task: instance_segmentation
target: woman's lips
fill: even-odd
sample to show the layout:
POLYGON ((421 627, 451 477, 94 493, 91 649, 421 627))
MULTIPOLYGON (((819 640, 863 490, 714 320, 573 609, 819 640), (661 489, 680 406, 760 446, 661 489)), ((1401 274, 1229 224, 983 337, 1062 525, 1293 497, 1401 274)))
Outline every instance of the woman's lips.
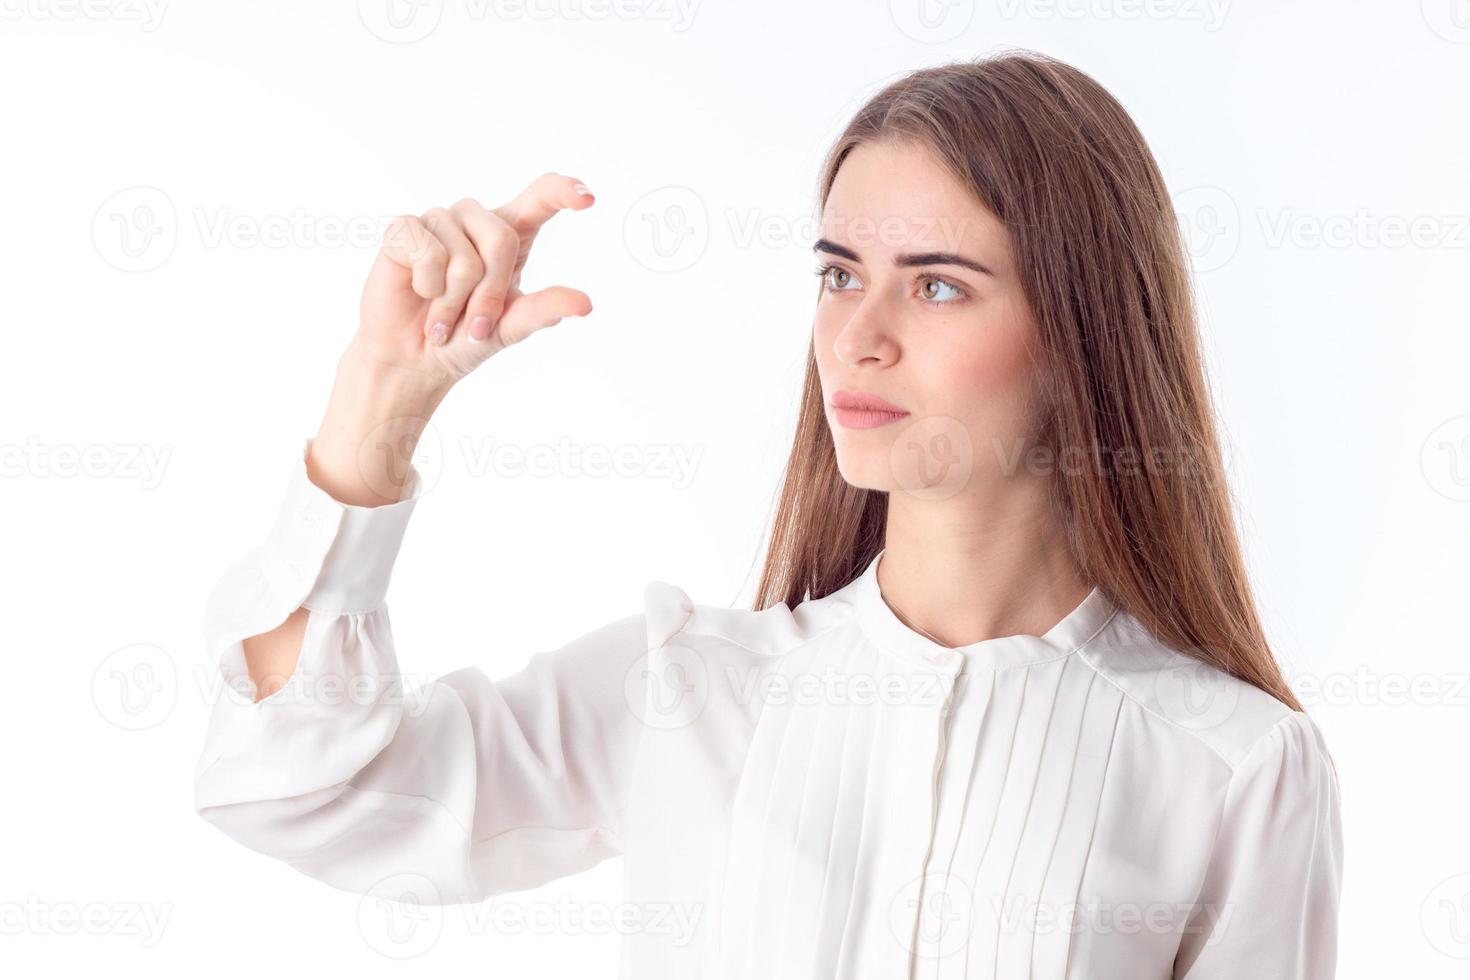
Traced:
POLYGON ((838 423, 846 429, 868 429, 880 427, 906 417, 908 412, 875 395, 840 390, 833 393, 830 403, 838 423))
POLYGON ((910 413, 876 410, 834 408, 834 415, 841 426, 851 429, 868 429, 880 427, 906 417, 910 413))

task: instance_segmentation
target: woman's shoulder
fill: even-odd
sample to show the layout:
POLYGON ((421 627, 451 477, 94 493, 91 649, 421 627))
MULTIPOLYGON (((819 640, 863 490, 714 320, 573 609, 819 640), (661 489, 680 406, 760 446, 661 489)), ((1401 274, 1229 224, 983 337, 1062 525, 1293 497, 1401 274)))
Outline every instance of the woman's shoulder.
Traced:
POLYGON ((845 625, 853 619, 853 605, 843 592, 800 603, 794 609, 784 602, 758 609, 695 601, 684 588, 664 580, 650 580, 644 587, 643 609, 650 648, 672 643, 693 646, 727 645, 763 658, 779 657, 832 629, 845 625))
POLYGON ((1184 651, 1161 642, 1128 612, 1120 610, 1100 633, 1077 653, 1101 679, 1114 685, 1128 701, 1177 739, 1192 741, 1210 750, 1232 773, 1271 743, 1289 739, 1311 752, 1327 755, 1324 742, 1310 717, 1257 686, 1184 651))

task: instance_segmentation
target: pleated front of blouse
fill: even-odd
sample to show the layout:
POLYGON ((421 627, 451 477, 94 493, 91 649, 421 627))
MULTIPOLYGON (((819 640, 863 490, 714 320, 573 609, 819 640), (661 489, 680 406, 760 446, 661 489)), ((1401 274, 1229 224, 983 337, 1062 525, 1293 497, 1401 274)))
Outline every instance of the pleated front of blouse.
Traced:
MULTIPOLYGON (((1159 644, 1097 589, 1043 636, 1010 636, 948 650, 907 626, 889 609, 876 584, 879 555, 855 582, 822 600, 755 613, 689 606, 674 641, 706 671, 699 717, 686 726, 645 735, 639 776, 628 817, 630 894, 642 901, 678 894, 703 916, 698 936, 677 953, 653 937, 633 937, 626 964, 630 976, 695 976, 742 980, 837 978, 1168 980, 1215 945, 1254 942, 1246 928, 1225 932, 1230 916, 1263 914, 1210 900, 1235 771, 1271 731, 1311 723, 1260 692, 1159 644), (652 873, 675 853, 687 856, 677 873, 652 873), (674 826, 682 827, 680 847, 670 847, 674 826)), ((1299 864, 1336 844, 1324 815, 1299 864)))
POLYGON ((1071 934, 1061 928, 1039 931, 1032 927, 1036 910, 1059 910, 1075 900, 1098 813, 1101 789, 1121 699, 1120 693, 1078 659, 1069 657, 1040 664, 998 671, 976 669, 961 676, 938 787, 938 814, 914 946, 918 978, 956 978, 1033 975, 1063 976, 1071 934))
POLYGON ((831 667, 847 680, 873 678, 873 696, 835 691, 811 703, 766 703, 753 734, 746 768, 731 806, 731 857, 723 889, 717 976, 793 978, 906 974, 906 950, 900 937, 911 923, 893 904, 925 859, 932 821, 932 775, 942 736, 940 715, 953 683, 951 677, 918 671, 871 648, 841 643, 847 631, 838 631, 783 658, 775 669, 785 678, 819 676, 831 667))

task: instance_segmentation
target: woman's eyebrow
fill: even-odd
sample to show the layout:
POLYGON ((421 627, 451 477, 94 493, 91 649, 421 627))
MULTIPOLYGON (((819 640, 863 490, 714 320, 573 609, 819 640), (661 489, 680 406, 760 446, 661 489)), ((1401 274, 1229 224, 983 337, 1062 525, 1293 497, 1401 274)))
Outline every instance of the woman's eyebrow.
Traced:
MULTIPOLYGON (((946 252, 927 252, 921 253, 901 254, 895 257, 894 264, 901 267, 948 264, 970 269, 979 273, 994 277, 995 273, 983 264, 954 253, 946 252)), ((813 252, 828 252, 851 261, 862 263, 859 256, 854 250, 820 237, 813 246, 813 252)))

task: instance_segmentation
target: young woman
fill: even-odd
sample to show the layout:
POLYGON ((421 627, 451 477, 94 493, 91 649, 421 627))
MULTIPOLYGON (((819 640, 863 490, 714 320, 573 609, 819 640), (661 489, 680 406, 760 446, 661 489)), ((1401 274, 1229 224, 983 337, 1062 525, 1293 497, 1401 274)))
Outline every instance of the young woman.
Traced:
POLYGON ((637 978, 876 977, 1299 980, 1333 976, 1342 851, 1336 774, 1318 729, 1298 707, 1263 636, 1238 546, 1191 305, 1187 264, 1167 190, 1146 144, 1120 105, 1083 72, 1025 52, 919 70, 879 92, 840 135, 820 176, 820 288, 795 439, 754 610, 701 606, 669 583, 648 583, 641 611, 544 653, 501 681, 472 666, 404 692, 384 601, 390 570, 421 486, 409 462, 417 436, 447 392, 481 362, 591 303, 573 288, 521 292, 519 276, 538 229, 559 210, 593 205, 582 184, 550 172, 495 210, 468 201, 395 222, 365 286, 360 328, 342 357, 324 422, 296 460, 286 500, 266 542, 227 571, 211 597, 206 628, 224 678, 247 695, 218 702, 196 774, 196 810, 236 840, 343 890, 428 903, 461 903, 538 885, 622 854, 633 922, 624 941, 624 975, 637 978))

